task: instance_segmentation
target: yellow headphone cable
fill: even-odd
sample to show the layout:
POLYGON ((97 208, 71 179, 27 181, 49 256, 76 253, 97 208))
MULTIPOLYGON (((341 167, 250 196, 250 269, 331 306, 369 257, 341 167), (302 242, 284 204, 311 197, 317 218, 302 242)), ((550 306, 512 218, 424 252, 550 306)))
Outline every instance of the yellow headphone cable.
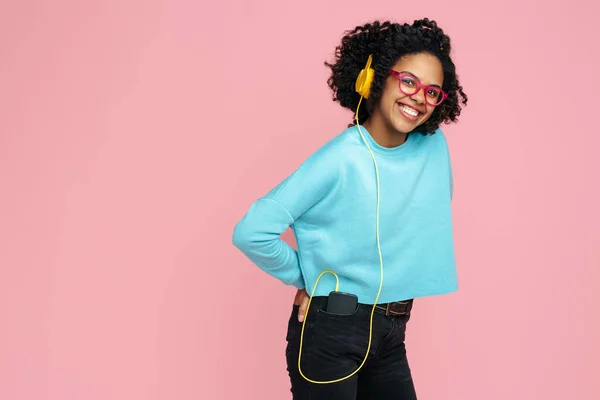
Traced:
POLYGON ((301 368, 301 359, 305 326, 312 299, 317 287, 319 281, 323 275, 329 273, 335 276, 336 280, 335 292, 339 290, 339 279, 336 273, 331 270, 326 270, 321 273, 316 280, 311 293, 302 325, 300 340, 298 360, 298 369, 300 374, 305 380, 314 384, 330 384, 340 382, 349 378, 356 374, 364 365, 368 357, 372 343, 373 319, 375 310, 381 293, 383 281, 383 261, 379 231, 380 195, 380 183, 378 167, 375 156, 364 135, 361 129, 358 116, 359 109, 363 99, 369 97, 370 86, 374 76, 374 70, 370 68, 372 61, 372 56, 370 55, 365 67, 360 73, 356 83, 356 90, 361 96, 355 114, 356 125, 361 137, 369 152, 372 158, 375 169, 377 193, 376 212, 376 239, 380 263, 380 283, 376 298, 371 311, 370 317, 369 336, 367 349, 364 357, 361 363, 355 371, 343 377, 326 381, 317 381, 306 377, 301 368))

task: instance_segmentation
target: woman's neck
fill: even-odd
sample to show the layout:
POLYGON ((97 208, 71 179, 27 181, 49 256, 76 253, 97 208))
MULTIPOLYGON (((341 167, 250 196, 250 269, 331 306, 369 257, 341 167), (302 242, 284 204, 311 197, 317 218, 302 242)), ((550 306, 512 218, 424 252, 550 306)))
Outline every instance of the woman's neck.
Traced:
POLYGON ((389 126, 376 114, 369 117, 363 125, 368 131, 376 143, 383 147, 392 148, 402 145, 406 140, 409 134, 399 132, 389 126))

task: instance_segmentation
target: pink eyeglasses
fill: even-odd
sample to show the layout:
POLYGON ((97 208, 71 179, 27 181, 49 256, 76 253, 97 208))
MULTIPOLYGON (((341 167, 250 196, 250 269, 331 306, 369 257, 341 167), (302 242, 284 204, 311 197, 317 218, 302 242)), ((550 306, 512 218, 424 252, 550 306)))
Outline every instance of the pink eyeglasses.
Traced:
POLYGON ((398 78, 400 91, 408 96, 412 96, 419 92, 421 88, 424 90, 426 103, 432 106, 439 106, 449 95, 440 88, 436 86, 430 86, 422 84, 416 77, 408 73, 399 72, 392 70, 389 74, 398 78))

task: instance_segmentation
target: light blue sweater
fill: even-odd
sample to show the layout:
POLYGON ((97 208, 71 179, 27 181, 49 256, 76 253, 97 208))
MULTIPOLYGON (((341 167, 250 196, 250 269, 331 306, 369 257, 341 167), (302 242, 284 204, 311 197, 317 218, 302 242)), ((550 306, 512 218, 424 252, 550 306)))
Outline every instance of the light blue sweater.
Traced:
MULTIPOLYGON (((380 265, 376 239, 376 181, 373 159, 354 125, 332 139, 314 153, 291 175, 252 205, 234 229, 233 242, 253 263, 285 284, 307 289, 310 295, 316 279, 323 270, 330 269, 336 272, 340 280, 339 291, 357 294, 360 303, 374 304, 379 287, 380 265), (290 225, 294 231, 298 248, 297 252, 279 237, 290 225)), ((417 133, 410 134, 403 145, 388 149, 377 144, 365 128, 360 127, 376 158, 380 179, 380 235, 384 274, 383 288, 378 303, 384 303, 453 292, 458 289, 453 242, 451 204, 453 181, 448 147, 442 131, 427 136, 417 133)), ((315 295, 328 295, 335 287, 335 277, 329 274, 320 279, 315 295)))

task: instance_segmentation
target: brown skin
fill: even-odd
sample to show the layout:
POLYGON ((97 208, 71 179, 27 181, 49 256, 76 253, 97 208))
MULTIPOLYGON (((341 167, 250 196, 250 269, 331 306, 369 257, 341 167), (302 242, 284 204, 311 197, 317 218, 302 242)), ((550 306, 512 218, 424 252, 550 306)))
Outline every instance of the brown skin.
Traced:
POLYGON ((297 291, 294 301, 294 305, 298 305, 300 306, 298 314, 298 320, 299 322, 303 322, 305 314, 306 314, 306 309, 308 305, 309 297, 305 289, 302 289, 297 291))
MULTIPOLYGON (((404 143, 409 133, 429 119, 435 108, 425 102, 425 96, 422 90, 410 97, 400 91, 397 77, 390 75, 387 79, 379 102, 373 106, 371 115, 364 125, 376 142, 381 146, 390 148, 399 146, 404 143), (404 104, 420 112, 416 120, 407 119, 400 111, 399 104, 404 104)), ((420 53, 413 55, 408 55, 400 59, 391 69, 400 72, 408 72, 415 76, 424 84, 442 86, 444 77, 442 66, 438 58, 428 53, 420 53)))
MULTIPOLYGON (((372 113, 364 125, 376 142, 381 146, 390 148, 399 146, 404 143, 409 133, 429 119, 435 108, 425 102, 423 90, 411 96, 406 95, 400 91, 397 77, 389 75, 387 79, 379 102, 372 107, 372 113), (399 104, 407 105, 420 113, 415 120, 406 117, 401 113, 399 104)), ((408 55, 402 58, 391 68, 399 72, 408 72, 415 76, 425 85, 436 85, 443 87, 443 71, 442 66, 438 58, 428 53, 421 53, 413 55, 408 55)), ((294 301, 294 305, 299 305, 298 321, 302 322, 306 313, 309 297, 305 289, 297 290, 294 301)))

